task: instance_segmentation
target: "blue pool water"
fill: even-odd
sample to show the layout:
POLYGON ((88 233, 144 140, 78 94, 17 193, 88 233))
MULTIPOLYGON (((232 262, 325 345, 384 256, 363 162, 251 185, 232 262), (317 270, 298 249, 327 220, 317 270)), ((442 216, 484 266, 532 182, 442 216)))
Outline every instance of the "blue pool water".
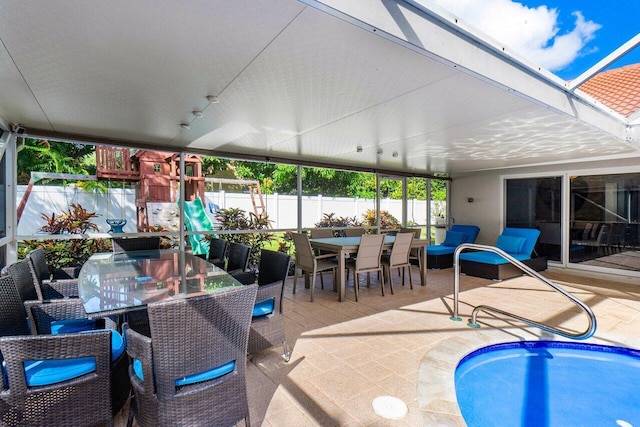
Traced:
POLYGON ((552 341, 531 341, 499 344, 481 348, 464 357, 459 363, 455 373, 455 384, 458 403, 464 419, 469 427, 509 426, 543 427, 548 426, 560 427, 585 426, 640 427, 640 351, 624 348, 589 344, 552 341))

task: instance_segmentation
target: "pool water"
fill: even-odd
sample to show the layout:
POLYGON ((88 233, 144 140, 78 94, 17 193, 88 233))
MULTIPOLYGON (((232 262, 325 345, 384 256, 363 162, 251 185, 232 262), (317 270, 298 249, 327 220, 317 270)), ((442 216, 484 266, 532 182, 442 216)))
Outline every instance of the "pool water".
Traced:
POLYGON ((493 345, 476 350, 463 358, 459 363, 455 373, 455 383, 457 399, 463 418, 469 427, 509 426, 543 427, 598 426, 640 427, 640 351, 625 348, 590 344, 553 341, 527 341, 493 345))

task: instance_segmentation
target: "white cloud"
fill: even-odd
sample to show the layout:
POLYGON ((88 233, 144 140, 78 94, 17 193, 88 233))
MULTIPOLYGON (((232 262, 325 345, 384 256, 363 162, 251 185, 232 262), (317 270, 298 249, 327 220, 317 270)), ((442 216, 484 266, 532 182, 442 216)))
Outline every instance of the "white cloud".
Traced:
POLYGON ((557 71, 567 66, 578 57, 587 43, 594 38, 596 31, 602 27, 595 22, 586 20, 579 11, 573 11, 575 22, 573 29, 561 33, 557 9, 540 6, 531 8, 511 0, 431 0, 436 4, 498 41, 509 47, 516 53, 538 65, 552 71, 557 71))

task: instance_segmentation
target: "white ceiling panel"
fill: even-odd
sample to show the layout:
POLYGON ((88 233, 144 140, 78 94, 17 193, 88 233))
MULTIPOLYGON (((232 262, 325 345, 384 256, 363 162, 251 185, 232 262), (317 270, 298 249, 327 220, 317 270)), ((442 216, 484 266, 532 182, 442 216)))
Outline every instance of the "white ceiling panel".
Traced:
POLYGON ((516 60, 487 48, 486 44, 416 10, 403 1, 333 0, 330 8, 310 0, 311 7, 293 0, 276 0, 267 2, 186 0, 181 2, 108 0, 97 2, 78 0, 9 0, 0 3, 0 120, 23 125, 29 133, 91 140, 107 139, 164 149, 271 157, 421 174, 449 173, 611 157, 638 156, 636 149, 624 140, 625 122, 567 91, 546 73, 538 75, 516 60), (205 96, 218 95, 219 103, 210 103, 205 96), (203 110, 203 118, 194 118, 192 110, 203 110), (179 123, 189 123, 190 129, 182 129, 179 123))

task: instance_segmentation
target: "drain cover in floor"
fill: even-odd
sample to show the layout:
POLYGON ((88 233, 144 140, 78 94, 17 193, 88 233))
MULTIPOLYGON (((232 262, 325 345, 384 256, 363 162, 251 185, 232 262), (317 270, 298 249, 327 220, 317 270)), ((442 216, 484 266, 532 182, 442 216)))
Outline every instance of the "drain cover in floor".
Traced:
POLYGON ((378 415, 387 419, 400 419, 404 417, 408 411, 406 404, 398 398, 391 396, 378 396, 373 400, 372 405, 375 413, 378 415))

